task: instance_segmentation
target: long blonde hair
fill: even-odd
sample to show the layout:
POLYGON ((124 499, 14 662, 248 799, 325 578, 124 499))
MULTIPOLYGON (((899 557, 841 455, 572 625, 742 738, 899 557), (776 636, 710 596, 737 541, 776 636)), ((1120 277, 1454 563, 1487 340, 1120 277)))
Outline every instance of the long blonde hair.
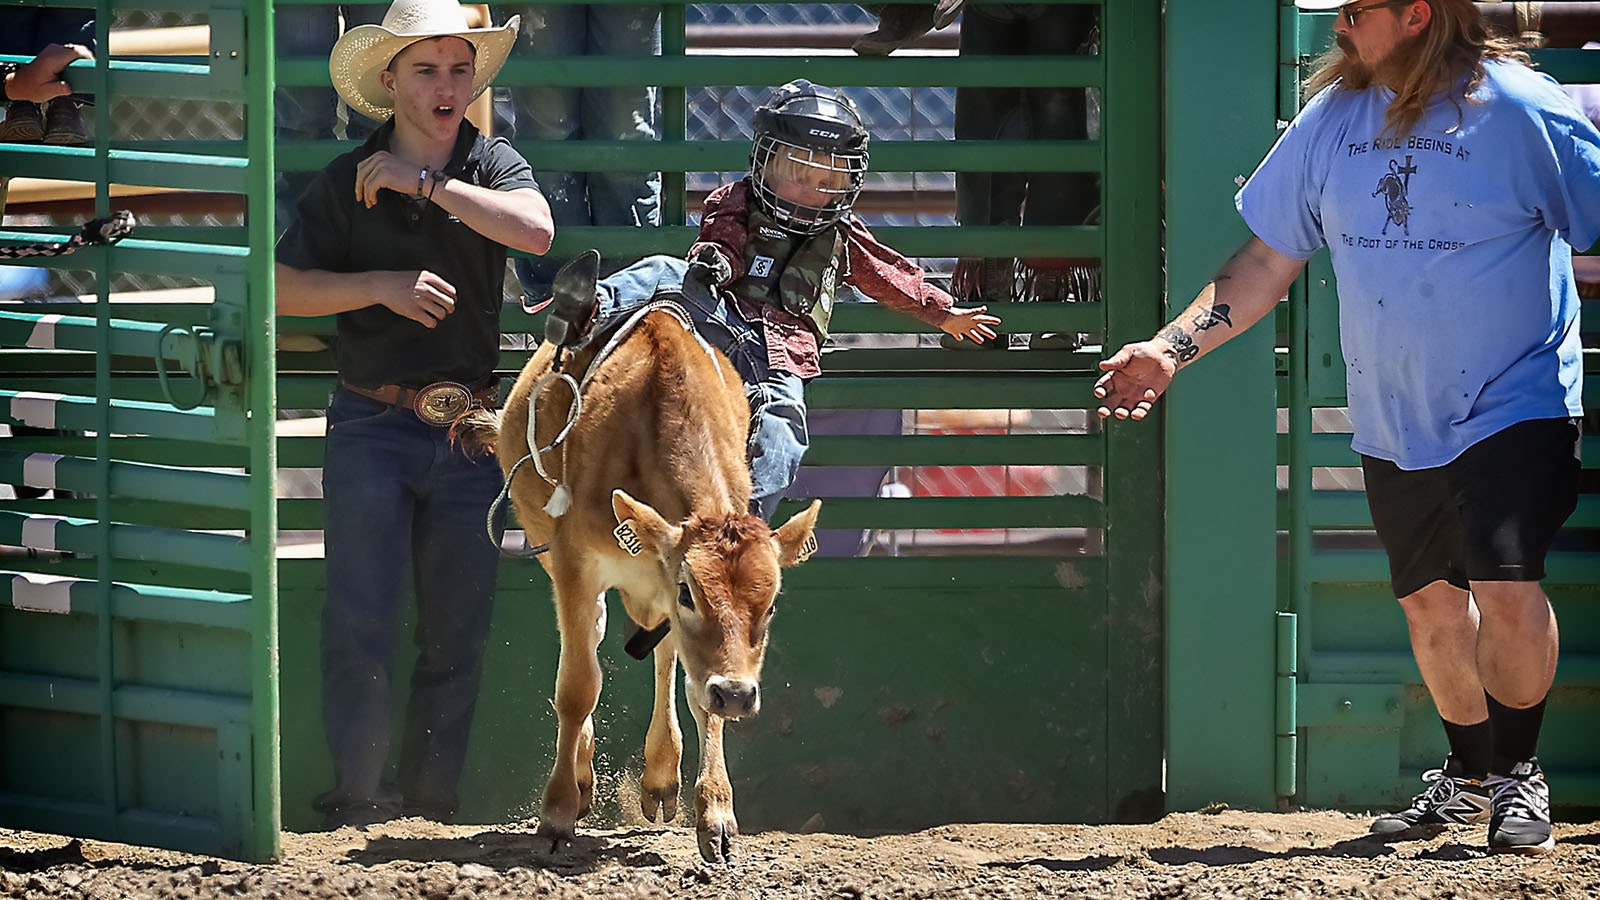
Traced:
POLYGON ((1490 32, 1473 0, 1416 0, 1430 5, 1433 15, 1422 34, 1400 45, 1378 71, 1364 65, 1336 45, 1319 57, 1314 71, 1305 81, 1305 94, 1308 98, 1329 87, 1339 90, 1362 91, 1376 83, 1387 83, 1397 94, 1386 111, 1384 137, 1401 138, 1413 130, 1433 96, 1444 93, 1456 108, 1459 126, 1462 101, 1469 99, 1485 77, 1484 61, 1491 60, 1531 63, 1527 54, 1509 39, 1490 32), (1463 75, 1467 80, 1458 92, 1455 87, 1463 75))
POLYGON ((852 180, 848 164, 827 151, 812 150, 784 144, 779 146, 766 165, 766 177, 773 181, 786 181, 799 184, 810 184, 807 174, 817 172, 826 173, 818 189, 830 192, 844 192, 850 185, 852 180))

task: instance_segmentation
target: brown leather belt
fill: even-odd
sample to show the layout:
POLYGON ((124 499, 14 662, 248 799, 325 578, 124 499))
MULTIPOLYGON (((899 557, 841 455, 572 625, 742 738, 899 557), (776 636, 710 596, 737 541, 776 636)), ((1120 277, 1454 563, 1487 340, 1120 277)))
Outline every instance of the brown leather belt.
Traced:
POLYGON ((461 415, 474 408, 495 409, 499 382, 492 377, 485 383, 472 388, 456 382, 442 381, 418 388, 392 384, 369 388, 341 381, 340 386, 352 392, 386 404, 411 410, 421 420, 433 425, 448 425, 461 415))

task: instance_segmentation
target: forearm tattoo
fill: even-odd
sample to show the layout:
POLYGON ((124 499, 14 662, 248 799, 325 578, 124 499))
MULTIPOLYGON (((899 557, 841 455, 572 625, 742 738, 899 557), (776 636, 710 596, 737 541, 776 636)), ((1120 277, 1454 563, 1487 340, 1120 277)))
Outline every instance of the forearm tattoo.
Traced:
POLYGON ((1229 305, 1218 303, 1196 315, 1193 321, 1196 330, 1203 331, 1208 330, 1219 324, 1224 324, 1231 328, 1233 324, 1230 316, 1231 310, 1229 305))
POLYGON ((1180 364, 1186 364, 1199 355, 1200 349, 1189 334, 1174 322, 1166 326, 1157 333, 1157 337, 1164 339, 1172 345, 1180 364))

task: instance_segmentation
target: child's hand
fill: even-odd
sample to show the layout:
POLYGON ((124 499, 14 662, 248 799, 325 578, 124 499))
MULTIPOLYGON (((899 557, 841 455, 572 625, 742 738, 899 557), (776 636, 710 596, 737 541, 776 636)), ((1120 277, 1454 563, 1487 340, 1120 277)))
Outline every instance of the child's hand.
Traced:
POLYGON ((709 287, 720 287, 733 281, 733 272, 726 259, 710 244, 701 244, 696 247, 688 262, 688 274, 709 287))
POLYGON ((939 328, 959 340, 966 339, 978 343, 982 343, 997 336, 996 332, 991 326, 998 325, 1001 321, 999 317, 988 314, 986 305, 974 308, 951 307, 950 316, 939 328))

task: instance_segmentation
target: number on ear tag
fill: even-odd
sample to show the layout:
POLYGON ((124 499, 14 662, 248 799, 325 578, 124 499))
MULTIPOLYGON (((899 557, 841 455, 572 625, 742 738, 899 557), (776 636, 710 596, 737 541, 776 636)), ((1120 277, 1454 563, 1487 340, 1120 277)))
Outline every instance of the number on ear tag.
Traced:
POLYGON ((631 556, 638 556, 642 551, 642 542, 634 528, 634 520, 628 519, 621 523, 613 530, 613 534, 621 548, 631 556))
POLYGON ((810 533, 797 552, 797 562, 804 562, 817 552, 818 548, 818 543, 814 533, 810 533))

